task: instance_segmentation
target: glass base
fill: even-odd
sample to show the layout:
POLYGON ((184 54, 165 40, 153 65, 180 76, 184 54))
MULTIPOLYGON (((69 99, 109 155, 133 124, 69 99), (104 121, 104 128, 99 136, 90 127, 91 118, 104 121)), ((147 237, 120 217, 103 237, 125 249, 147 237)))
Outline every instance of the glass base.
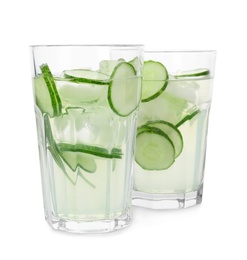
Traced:
POLYGON ((137 206, 142 207, 153 209, 175 209, 188 208, 199 204, 202 202, 203 186, 202 184, 199 189, 195 191, 186 193, 154 194, 141 192, 137 191, 133 191, 132 204, 133 206, 137 206))
POLYGON ((130 223, 131 219, 130 212, 129 212, 125 215, 120 216, 116 219, 105 220, 87 221, 77 221, 60 218, 53 215, 50 218, 47 214, 46 216, 46 220, 51 227, 55 230, 58 230, 73 233, 104 233, 111 232, 127 227, 130 223))

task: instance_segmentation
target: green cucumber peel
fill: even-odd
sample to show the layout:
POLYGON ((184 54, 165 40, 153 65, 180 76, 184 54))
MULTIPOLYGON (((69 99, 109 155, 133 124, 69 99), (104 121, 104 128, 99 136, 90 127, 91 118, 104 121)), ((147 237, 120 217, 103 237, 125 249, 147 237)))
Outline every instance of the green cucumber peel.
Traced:
POLYGON ((176 128, 178 128, 187 121, 191 120, 193 118, 198 114, 200 113, 200 109, 197 110, 190 114, 186 116, 174 126, 178 127, 176 128))
POLYGON ((122 158, 122 150, 118 148, 112 148, 110 152, 106 149, 101 147, 88 145, 82 144, 74 144, 62 143, 58 143, 57 145, 59 150, 61 153, 65 151, 76 152, 81 152, 81 153, 94 155, 98 157, 113 159, 113 158, 120 159, 122 158))
POLYGON ((210 70, 201 68, 199 69, 184 71, 178 74, 174 75, 174 77, 178 79, 183 78, 187 78, 194 77, 192 78, 196 77, 195 78, 197 77, 206 76, 210 75, 210 70))
POLYGON ((99 72, 86 69, 74 69, 72 70, 68 70, 64 71, 64 77, 68 79, 72 82, 79 83, 89 83, 97 85, 108 85, 110 80, 110 76, 99 72))
POLYGON ((55 82, 52 74, 48 65, 46 64, 42 64, 40 67, 42 74, 44 80, 48 89, 50 96, 52 104, 54 111, 54 115, 52 116, 57 116, 61 115, 62 107, 62 103, 56 87, 56 83, 55 82))

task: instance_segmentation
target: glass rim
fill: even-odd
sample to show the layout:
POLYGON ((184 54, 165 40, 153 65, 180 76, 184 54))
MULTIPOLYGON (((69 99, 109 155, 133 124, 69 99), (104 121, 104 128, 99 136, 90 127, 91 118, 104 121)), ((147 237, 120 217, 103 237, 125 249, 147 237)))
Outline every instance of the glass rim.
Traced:
POLYGON ((176 49, 172 50, 171 48, 171 50, 167 49, 168 50, 164 49, 157 50, 153 49, 149 49, 151 50, 144 50, 144 53, 155 53, 153 54, 158 53, 156 54, 161 53, 159 54, 164 53, 164 54, 175 53, 180 53, 178 54, 187 53, 209 53, 216 54, 217 52, 217 50, 213 50, 209 49, 207 50, 201 49, 203 50, 197 49, 199 50, 193 49, 176 49))
POLYGON ((51 48, 68 47, 92 47, 103 48, 110 47, 115 48, 113 47, 120 48, 130 48, 128 47, 134 48, 138 48, 142 47, 143 49, 144 45, 142 44, 46 44, 38 44, 36 45, 31 45, 28 47, 33 48, 51 48))

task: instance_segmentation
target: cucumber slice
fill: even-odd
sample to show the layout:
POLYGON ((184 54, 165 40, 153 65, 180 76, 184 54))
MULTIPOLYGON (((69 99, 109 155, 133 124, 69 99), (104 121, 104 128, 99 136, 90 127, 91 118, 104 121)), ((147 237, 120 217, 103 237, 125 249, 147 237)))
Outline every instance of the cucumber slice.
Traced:
POLYGON ((39 107, 42 113, 47 113, 51 117, 53 117, 61 115, 62 107, 62 105, 60 97, 58 93, 54 79, 49 68, 47 64, 43 64, 40 66, 42 73, 42 75, 37 76, 39 77, 34 78, 34 82, 35 98, 37 106, 39 107))
POLYGON ((136 132, 136 136, 139 136, 137 135, 144 131, 148 129, 150 129, 150 127, 149 126, 145 124, 145 125, 140 126, 138 127, 136 132))
POLYGON ((181 133, 176 126, 166 121, 160 120, 156 120, 158 121, 151 121, 146 123, 147 125, 147 126, 159 128, 161 130, 166 134, 168 135, 174 145, 175 151, 175 158, 176 158, 181 154, 183 147, 183 138, 181 133))
POLYGON ((175 159, 175 149, 173 144, 170 138, 164 132, 159 129, 155 127, 146 127, 148 128, 138 134, 136 140, 136 153, 135 157, 136 161, 143 169, 148 170, 164 170, 170 167, 174 163, 175 159))
POLYGON ((56 107, 56 100, 51 98, 52 94, 49 93, 51 93, 47 86, 45 81, 42 75, 39 75, 39 76, 33 79, 34 90, 35 94, 35 100, 36 104, 40 110, 43 114, 45 113, 49 114, 50 117, 54 117, 56 112, 55 113, 56 107))
POLYGON ((71 81, 79 83, 80 82, 91 83, 93 84, 106 85, 109 83, 109 79, 110 79, 109 75, 108 75, 98 72, 85 69, 75 69, 73 70, 68 70, 64 71, 64 77, 70 79, 71 79, 71 81))
POLYGON ((107 91, 106 87, 102 85, 85 83, 80 83, 80 84, 64 80, 59 80, 56 81, 56 82, 61 99, 66 102, 70 104, 76 105, 84 103, 89 103, 98 101, 103 94, 103 93, 107 91))
POLYGON ((122 116, 127 116, 137 108, 140 102, 141 89, 140 88, 139 78, 136 76, 136 72, 133 66, 127 62, 123 62, 115 67, 111 76, 111 81, 109 85, 108 92, 108 101, 111 108, 117 115, 122 116))
POLYGON ((62 153, 61 151, 61 156, 64 161, 69 167, 71 170, 76 171, 78 167, 88 172, 89 173, 93 173, 96 171, 97 167, 97 166, 94 159, 89 157, 90 156, 83 154, 85 153, 77 152, 63 151, 62 153))
POLYGON ((111 149, 111 151, 108 150, 104 148, 96 146, 92 146, 83 144, 74 144, 62 143, 58 143, 57 145, 60 152, 60 153, 67 152, 75 152, 89 154, 94 155, 98 157, 108 158, 112 159, 113 158, 118 158, 118 159, 122 158, 122 153, 121 149, 115 148, 111 149))
POLYGON ((200 110, 199 109, 186 116, 180 121, 176 124, 177 129, 179 127, 187 121, 191 120, 193 118, 199 113, 200 113, 200 110))
POLYGON ((165 89, 168 83, 168 73, 165 67, 162 63, 150 60, 151 61, 145 61, 144 64, 143 68, 142 89, 142 102, 147 102, 159 96, 165 89))
POLYGON ((44 79, 49 90, 51 101, 52 99, 52 104, 54 104, 53 108, 55 113, 54 112, 54 116, 60 116, 62 112, 62 103, 59 95, 57 89, 53 76, 48 65, 46 64, 42 64, 40 67, 44 79))
POLYGON ((207 69, 202 68, 198 69, 192 70, 183 71, 173 76, 176 78, 182 78, 193 77, 206 76, 210 74, 210 71, 207 69))

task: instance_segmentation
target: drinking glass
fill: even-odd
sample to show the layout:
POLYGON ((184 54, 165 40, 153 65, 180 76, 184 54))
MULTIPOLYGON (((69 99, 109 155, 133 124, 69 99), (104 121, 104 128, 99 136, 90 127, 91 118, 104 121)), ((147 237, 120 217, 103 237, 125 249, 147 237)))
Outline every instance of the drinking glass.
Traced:
POLYGON ((146 51, 143 69, 142 94, 142 100, 139 113, 136 140, 136 146, 133 200, 133 205, 156 209, 167 209, 186 208, 201 203, 202 198, 208 123, 212 94, 216 51, 204 51, 146 51))
POLYGON ((33 88, 40 160, 45 218, 48 223, 53 229, 77 233, 108 232, 128 226, 131 219, 131 195, 133 180, 133 173, 134 151, 137 111, 141 96, 141 76, 143 47, 139 45, 46 45, 42 46, 31 46, 33 88))

